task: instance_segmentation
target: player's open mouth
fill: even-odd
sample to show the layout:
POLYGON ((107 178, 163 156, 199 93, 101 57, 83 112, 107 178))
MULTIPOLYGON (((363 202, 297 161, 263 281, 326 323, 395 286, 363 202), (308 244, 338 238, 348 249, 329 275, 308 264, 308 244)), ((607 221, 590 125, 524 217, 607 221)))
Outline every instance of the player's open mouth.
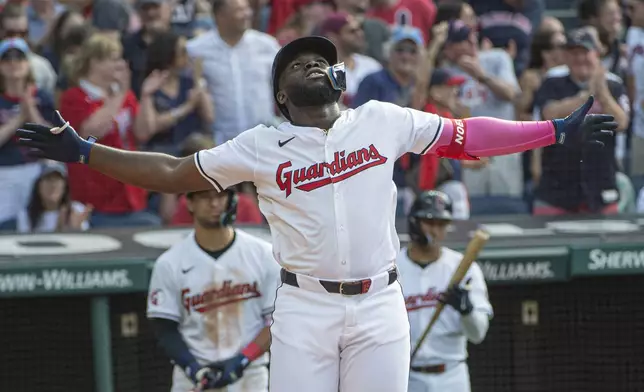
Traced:
POLYGON ((320 70, 311 70, 309 71, 308 71, 305 78, 308 80, 311 79, 315 79, 327 76, 320 70))

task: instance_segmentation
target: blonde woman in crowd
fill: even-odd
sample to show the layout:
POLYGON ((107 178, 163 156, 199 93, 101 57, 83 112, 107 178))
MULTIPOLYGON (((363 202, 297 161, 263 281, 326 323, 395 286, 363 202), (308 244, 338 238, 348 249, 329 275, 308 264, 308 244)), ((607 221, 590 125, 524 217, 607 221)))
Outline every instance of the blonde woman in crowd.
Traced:
POLYGON ((34 181, 40 173, 40 166, 35 160, 27 155, 27 151, 17 145, 14 136, 15 130, 26 122, 38 122, 42 121, 46 124, 51 122, 53 111, 53 101, 49 93, 39 89, 35 86, 28 59, 30 51, 27 43, 22 38, 13 38, 0 41, 0 185, 0 230, 15 230, 17 213, 25 207, 34 181))
MULTIPOLYGON (((137 131, 136 120, 140 105, 130 88, 130 70, 122 56, 122 47, 120 41, 110 34, 95 33, 83 43, 74 64, 71 81, 74 86, 63 92, 60 98, 60 113, 84 138, 92 136, 96 138, 98 143, 121 149, 136 150, 138 143, 144 141, 147 135, 137 131)), ((91 222, 92 227, 156 225, 160 223, 159 218, 145 211, 147 206, 147 194, 145 190, 127 185, 106 176, 96 174, 85 165, 69 165, 69 182, 72 199, 94 206, 91 222)))

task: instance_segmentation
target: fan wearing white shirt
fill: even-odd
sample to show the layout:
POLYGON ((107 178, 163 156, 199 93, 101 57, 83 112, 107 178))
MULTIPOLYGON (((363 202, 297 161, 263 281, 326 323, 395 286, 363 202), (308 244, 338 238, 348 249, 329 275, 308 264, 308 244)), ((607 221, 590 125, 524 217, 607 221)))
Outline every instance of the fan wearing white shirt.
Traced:
POLYGON ((354 17, 346 13, 338 12, 328 16, 322 24, 320 28, 320 34, 331 40, 336 46, 338 50, 339 59, 345 63, 346 75, 346 90, 341 98, 346 107, 350 107, 351 100, 356 93, 360 84, 365 77, 382 69, 382 65, 374 59, 365 55, 361 54, 366 49, 366 43, 364 31, 359 21, 354 17))
POLYGON ((271 88, 271 68, 273 60, 280 47, 276 39, 270 35, 251 29, 252 13, 248 0, 211 0, 212 11, 217 29, 206 32, 189 41, 187 45, 187 50, 190 58, 203 58, 203 74, 213 101, 216 115, 213 125, 214 138, 218 146, 232 139, 242 132, 261 124, 271 124, 277 119, 271 88))
POLYGON ((446 194, 438 191, 429 191, 420 194, 412 207, 409 217, 409 232, 412 242, 399 253, 397 260, 403 292, 409 317, 412 348, 416 345, 432 317, 439 300, 447 305, 438 320, 412 360, 409 382, 409 392, 432 392, 437 391, 470 392, 470 383, 467 362, 467 342, 481 343, 485 338, 493 312, 488 297, 486 284, 480 267, 474 262, 463 280, 465 287, 458 285, 448 287, 449 281, 462 260, 463 254, 440 245, 446 236, 447 228, 452 220, 452 202, 446 194))
POLYGON ((26 208, 19 212, 17 218, 17 232, 22 233, 36 232, 45 233, 66 230, 89 230, 89 220, 92 210, 91 206, 86 206, 79 202, 70 200, 70 193, 67 178, 67 171, 65 165, 52 161, 43 163, 42 172, 34 183, 30 200, 26 208))

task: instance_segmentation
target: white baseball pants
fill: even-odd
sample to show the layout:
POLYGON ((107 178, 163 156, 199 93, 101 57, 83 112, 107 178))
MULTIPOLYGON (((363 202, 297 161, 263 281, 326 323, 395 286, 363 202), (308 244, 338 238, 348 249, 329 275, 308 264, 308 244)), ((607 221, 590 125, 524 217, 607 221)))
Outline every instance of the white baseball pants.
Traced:
MULTIPOLYGON (((268 384, 268 369, 264 366, 250 366, 245 370, 242 378, 235 383, 227 387, 218 389, 211 389, 203 392, 267 392, 268 384)), ((191 392, 195 387, 191 380, 186 377, 184 372, 180 368, 175 366, 173 373, 173 384, 171 392, 191 392)))
POLYGON ((446 391, 453 392, 470 392, 470 384, 469 371, 466 362, 461 362, 450 366, 448 365, 445 372, 440 374, 427 374, 410 371, 409 380, 409 392, 442 392, 446 391))
POLYGON ((398 281, 384 288, 358 296, 346 296, 319 291, 311 291, 301 287, 295 287, 284 284, 278 289, 273 316, 270 373, 270 392, 407 392, 410 351, 409 325, 401 287, 398 281))

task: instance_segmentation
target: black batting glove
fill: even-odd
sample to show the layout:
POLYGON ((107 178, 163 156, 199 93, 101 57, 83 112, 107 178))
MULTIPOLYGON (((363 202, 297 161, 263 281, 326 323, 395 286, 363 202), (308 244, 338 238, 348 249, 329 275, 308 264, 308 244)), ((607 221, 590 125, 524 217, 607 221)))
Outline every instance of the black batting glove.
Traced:
POLYGON ((580 143, 586 143, 603 147, 604 143, 603 140, 613 136, 618 124, 614 121, 614 117, 610 115, 600 114, 593 114, 587 115, 588 111, 592 108, 594 101, 594 97, 590 96, 585 103, 564 119, 552 119, 555 129, 555 133, 556 143, 567 146, 577 145, 580 143))
POLYGON ((71 125, 65 121, 57 110, 54 120, 54 129, 47 125, 29 123, 25 124, 21 128, 16 131, 19 146, 30 147, 29 156, 36 158, 45 158, 61 162, 89 164, 90 151, 96 138, 91 137, 86 140, 80 137, 71 125))
POLYGON ((444 304, 450 306, 462 315, 465 316, 469 314, 473 311, 473 305, 469 297, 469 290, 461 287, 457 283, 449 288, 446 292, 441 293, 439 296, 439 301, 444 304))

